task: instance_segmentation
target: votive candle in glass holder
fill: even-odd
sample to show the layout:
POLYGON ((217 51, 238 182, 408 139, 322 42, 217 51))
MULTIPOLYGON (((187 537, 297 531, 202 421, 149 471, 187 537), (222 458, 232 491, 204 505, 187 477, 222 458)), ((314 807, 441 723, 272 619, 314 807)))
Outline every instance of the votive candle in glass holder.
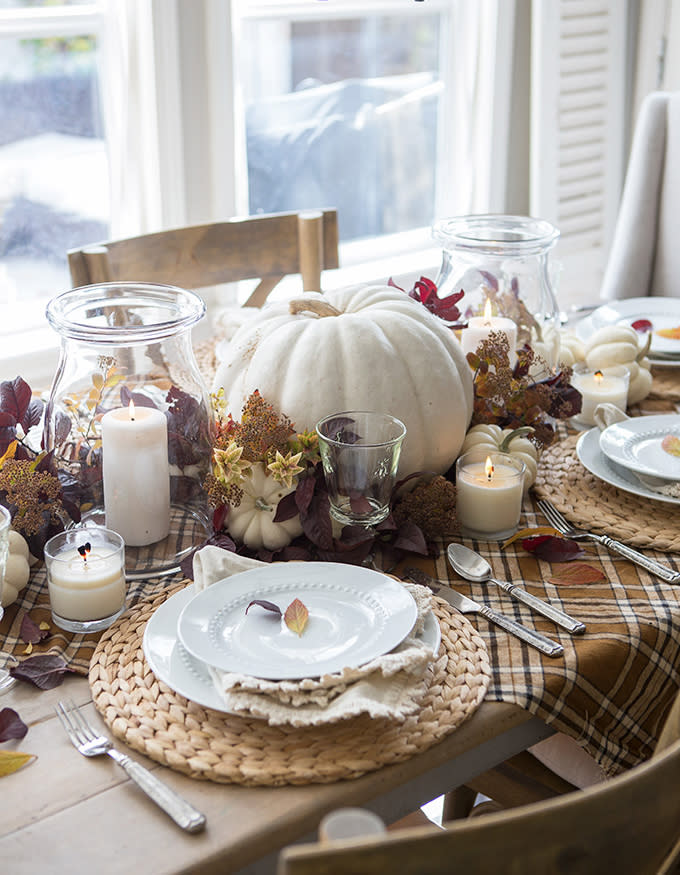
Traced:
POLYGON ((628 369, 622 365, 599 369, 593 369, 581 364, 576 364, 573 369, 571 380, 571 385, 580 392, 582 399, 582 407, 580 413, 571 418, 570 422, 577 428, 589 428, 595 425, 595 410, 600 403, 611 403, 625 414, 626 408, 630 375, 628 369))
POLYGON ((100 631, 110 626, 125 609, 126 588, 125 569, 125 549, 124 540, 118 533, 102 527, 85 526, 72 529, 53 536, 45 545, 44 552, 47 574, 48 588, 54 624, 68 631, 83 633, 100 631))
POLYGON ((456 463, 456 488, 457 498, 456 511, 462 534, 478 540, 501 540, 508 537, 517 530, 521 512, 524 474, 526 467, 523 461, 506 453, 490 453, 482 448, 477 448, 459 457, 456 463))

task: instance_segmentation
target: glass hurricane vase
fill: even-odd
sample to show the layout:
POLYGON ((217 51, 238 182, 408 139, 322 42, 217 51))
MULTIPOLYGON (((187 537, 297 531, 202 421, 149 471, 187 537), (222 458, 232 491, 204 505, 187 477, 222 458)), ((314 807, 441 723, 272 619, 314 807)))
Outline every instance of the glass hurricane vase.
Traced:
POLYGON ((556 363, 559 347, 557 302, 553 287, 554 272, 549 256, 559 237, 559 231, 548 222, 524 216, 481 214, 448 218, 437 221, 433 227, 433 236, 442 247, 442 263, 436 282, 440 298, 462 290, 465 294, 458 306, 464 319, 484 315, 486 303, 490 302, 491 315, 508 317, 517 324, 517 348, 527 343, 552 367, 556 363))
POLYGON ((45 411, 43 445, 53 452, 66 497, 79 508, 83 524, 104 525, 102 418, 110 411, 145 407, 160 411, 166 421, 170 507, 169 534, 155 543, 126 547, 126 573, 128 577, 161 575, 177 571, 179 562, 210 534, 209 516, 203 483, 210 466, 213 434, 213 418, 209 395, 191 348, 191 327, 205 315, 205 303, 195 292, 171 286, 135 283, 106 283, 73 289, 52 299, 47 306, 46 317, 61 338, 60 358, 45 411))

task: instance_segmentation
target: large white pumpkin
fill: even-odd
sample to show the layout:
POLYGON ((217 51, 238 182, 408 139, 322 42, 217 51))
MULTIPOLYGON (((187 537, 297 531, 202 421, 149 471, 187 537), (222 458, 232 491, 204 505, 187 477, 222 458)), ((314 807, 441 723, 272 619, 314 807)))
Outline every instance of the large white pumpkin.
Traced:
POLYGON ((457 457, 471 417, 473 396, 472 374, 455 334, 435 316, 403 292, 387 286, 354 286, 322 294, 311 292, 291 301, 271 303, 234 335, 217 370, 214 388, 223 387, 228 409, 237 420, 247 397, 256 389, 300 430, 314 428, 318 420, 337 411, 368 410, 387 412, 404 421, 407 431, 399 466, 399 476, 421 470, 445 471, 457 457))

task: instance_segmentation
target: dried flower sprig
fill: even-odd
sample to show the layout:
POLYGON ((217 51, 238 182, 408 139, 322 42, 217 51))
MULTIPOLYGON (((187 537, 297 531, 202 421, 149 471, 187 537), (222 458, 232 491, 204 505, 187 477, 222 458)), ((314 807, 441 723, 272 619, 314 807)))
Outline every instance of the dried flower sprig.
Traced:
POLYGON ((566 419, 581 411, 581 394, 570 384, 571 368, 564 368, 555 374, 543 361, 546 377, 536 381, 530 374, 533 365, 541 361, 528 345, 517 351, 517 361, 514 368, 510 366, 508 338, 503 332, 491 332, 488 338, 480 343, 476 351, 467 355, 467 361, 473 371, 474 393, 474 408, 471 424, 490 423, 513 429, 523 426, 533 426, 532 440, 542 447, 548 446, 554 438, 554 429, 547 417, 566 419))

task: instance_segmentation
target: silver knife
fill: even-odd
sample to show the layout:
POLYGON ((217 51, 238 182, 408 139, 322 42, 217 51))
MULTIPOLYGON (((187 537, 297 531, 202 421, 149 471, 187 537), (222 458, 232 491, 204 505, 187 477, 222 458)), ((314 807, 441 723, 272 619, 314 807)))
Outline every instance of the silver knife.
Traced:
POLYGON ((480 582, 489 582, 495 584, 513 598, 522 602, 527 606, 573 634, 583 634, 586 630, 585 624, 550 604, 545 602, 512 582, 497 579, 491 575, 491 568, 484 558, 475 552, 461 544, 453 543, 447 547, 447 556, 450 564, 456 573, 461 577, 480 582), (464 573, 465 568, 461 569, 464 564, 470 574, 464 573))
POLYGON ((442 598, 462 613, 479 613, 488 620, 494 623, 550 657, 557 657, 562 656, 564 651, 562 645, 545 636, 522 625, 503 614, 494 610, 485 604, 476 602, 468 597, 464 596, 447 585, 443 585, 418 568, 407 568, 404 573, 407 577, 416 583, 426 586, 437 595, 442 598))

